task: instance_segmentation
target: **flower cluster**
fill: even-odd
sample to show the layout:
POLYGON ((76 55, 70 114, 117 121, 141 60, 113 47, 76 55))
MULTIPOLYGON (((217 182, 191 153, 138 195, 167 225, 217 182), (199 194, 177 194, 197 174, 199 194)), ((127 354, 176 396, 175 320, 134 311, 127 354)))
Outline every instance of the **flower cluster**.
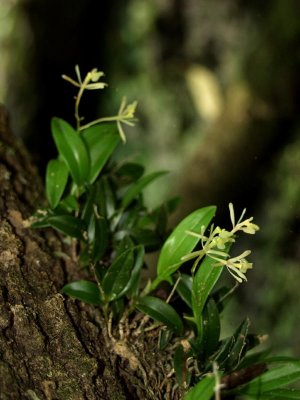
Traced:
POLYGON ((103 82, 99 82, 100 78, 104 77, 104 73, 101 71, 99 71, 95 68, 89 72, 87 74, 84 79, 85 80, 82 80, 80 70, 78 65, 76 65, 75 70, 77 78, 77 81, 71 78, 66 75, 62 75, 63 79, 69 82, 73 85, 80 88, 82 91, 87 89, 88 90, 96 90, 106 88, 107 84, 103 82))
POLYGON ((237 232, 241 231, 248 234, 254 234, 260 229, 257 225, 253 223, 253 217, 243 220, 246 211, 245 209, 237 222, 236 223, 233 205, 231 202, 229 205, 230 217, 232 225, 231 231, 218 227, 214 228, 212 224, 209 236, 204 236, 205 226, 202 227, 200 233, 188 231, 187 233, 200 239, 201 241, 202 249, 188 254, 182 258, 182 261, 188 261, 196 258, 191 271, 194 272, 202 258, 206 255, 216 261, 215 266, 225 266, 232 276, 240 283, 244 280, 247 280, 245 273, 253 267, 252 263, 248 262, 247 258, 251 253, 250 249, 245 251, 236 257, 230 258, 228 251, 231 244, 235 242, 235 236, 237 232))
POLYGON ((119 110, 118 115, 118 119, 116 119, 119 132, 121 138, 124 143, 126 142, 126 137, 123 130, 121 123, 122 123, 126 124, 130 126, 134 126, 136 120, 134 117, 135 112, 137 104, 137 100, 132 103, 127 105, 126 102, 126 98, 125 96, 122 100, 119 110))
POLYGON ((79 106, 84 90, 93 90, 104 89, 107 85, 106 83, 98 81, 105 75, 102 71, 99 71, 95 68, 86 74, 84 79, 81 78, 80 68, 76 65, 75 70, 77 78, 77 81, 73 79, 66 75, 62 75, 62 78, 70 83, 74 86, 79 88, 78 94, 75 98, 75 116, 77 123, 77 127, 78 131, 86 129, 96 124, 104 122, 116 122, 121 139, 125 144, 126 140, 126 137, 123 129, 121 124, 125 124, 130 126, 134 126, 136 120, 134 116, 137 104, 136 100, 132 104, 127 104, 126 97, 122 99, 118 114, 114 116, 106 117, 99 118, 84 125, 80 125, 83 118, 79 116, 79 106))

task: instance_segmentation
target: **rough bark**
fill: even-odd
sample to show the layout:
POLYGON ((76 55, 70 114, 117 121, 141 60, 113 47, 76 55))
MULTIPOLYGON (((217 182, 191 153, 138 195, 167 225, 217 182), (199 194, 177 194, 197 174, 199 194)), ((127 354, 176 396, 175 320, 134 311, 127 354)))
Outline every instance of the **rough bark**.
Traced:
MULTIPOLYGON (((146 366, 139 368, 134 364, 135 358, 131 359, 127 348, 122 350, 119 342, 113 341, 109 344, 98 309, 62 296, 59 291, 64 284, 78 274, 78 270, 68 257, 62 259, 55 256, 55 252, 67 252, 64 243, 58 235, 51 230, 36 231, 25 227, 23 221, 30 216, 36 206, 43 201, 42 186, 36 170, 32 165, 29 157, 22 145, 11 134, 4 109, 0 107, 0 350, 0 400, 30 399, 34 400, 51 399, 102 399, 109 400, 161 398, 145 387, 145 372, 146 366)), ((141 352, 146 352, 145 348, 141 348, 141 352)))

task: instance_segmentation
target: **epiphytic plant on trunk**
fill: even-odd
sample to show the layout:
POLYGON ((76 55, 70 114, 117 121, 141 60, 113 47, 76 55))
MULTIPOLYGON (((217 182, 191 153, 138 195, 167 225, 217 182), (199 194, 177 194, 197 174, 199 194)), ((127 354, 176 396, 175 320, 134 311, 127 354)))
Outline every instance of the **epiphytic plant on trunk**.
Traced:
POLYGON ((167 172, 161 171, 145 175, 143 165, 130 161, 119 160, 116 151, 119 145, 127 141, 122 125, 133 125, 136 121, 135 116, 136 102, 129 104, 123 99, 117 115, 98 119, 84 124, 79 112, 80 101, 85 90, 105 89, 106 84, 100 81, 104 74, 94 69, 81 79, 80 68, 76 67, 77 81, 64 75, 64 79, 78 88, 75 104, 76 128, 60 118, 52 118, 52 133, 58 152, 58 157, 48 163, 46 174, 46 195, 49 205, 39 209, 30 220, 31 227, 38 228, 51 227, 62 233, 69 242, 71 256, 80 268, 84 268, 91 278, 68 283, 62 290, 64 294, 96 306, 106 328, 106 337, 115 353, 128 361, 133 370, 139 369, 147 383, 147 375, 138 353, 129 339, 151 331, 157 335, 157 349, 170 355, 165 364, 165 376, 159 383, 161 388, 167 387, 167 381, 175 377, 170 396, 187 400, 198 399, 202 400, 243 397, 253 399, 300 399, 300 391, 287 386, 300 378, 300 361, 292 358, 270 356, 269 351, 248 352, 261 343, 263 337, 249 332, 250 321, 245 318, 230 337, 222 338, 220 317, 228 301, 239 284, 247 280, 246 273, 253 266, 247 259, 251 252, 245 249, 240 255, 230 256, 231 251, 239 233, 254 234, 260 229, 252 222, 253 218, 244 219, 245 210, 237 222, 233 206, 229 204, 230 220, 233 227, 229 230, 213 226, 211 222, 216 212, 216 207, 210 206, 196 210, 182 221, 170 233, 167 226, 168 216, 176 207, 178 199, 174 198, 153 209, 147 208, 144 203, 144 188, 167 172), (142 270, 146 268, 145 253, 160 251, 155 277, 144 284, 140 282, 142 270), (225 268, 236 281, 232 288, 216 286, 225 268))

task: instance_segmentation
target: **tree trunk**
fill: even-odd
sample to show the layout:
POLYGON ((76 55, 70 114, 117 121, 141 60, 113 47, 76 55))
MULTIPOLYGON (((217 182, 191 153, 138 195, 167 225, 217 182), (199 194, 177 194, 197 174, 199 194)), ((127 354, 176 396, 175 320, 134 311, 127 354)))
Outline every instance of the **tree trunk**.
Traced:
MULTIPOLYGON (((30 399, 34 400, 51 399, 106 399, 157 399, 162 397, 153 393, 151 386, 155 387, 155 377, 147 378, 145 371, 151 369, 145 361, 137 360, 124 344, 109 337, 99 309, 62 296, 59 291, 63 285, 71 280, 79 277, 78 269, 67 255, 68 249, 57 233, 49 229, 37 231, 27 228, 24 222, 43 200, 42 185, 37 172, 22 144, 16 141, 9 129, 6 112, 0 106, 0 308, 0 400, 30 399), (57 253, 64 253, 65 257, 56 257, 57 253)), ((142 342, 139 349, 144 355, 149 353, 142 342)))

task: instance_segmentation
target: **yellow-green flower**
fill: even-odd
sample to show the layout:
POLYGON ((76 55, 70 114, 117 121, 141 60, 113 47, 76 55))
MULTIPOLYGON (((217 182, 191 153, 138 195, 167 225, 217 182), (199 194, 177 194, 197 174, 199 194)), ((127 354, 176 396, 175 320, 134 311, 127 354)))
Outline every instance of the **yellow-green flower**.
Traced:
POLYGON ((248 269, 252 269, 253 265, 253 264, 248 262, 246 258, 251 252, 249 249, 238 256, 228 259, 221 259, 212 255, 210 255, 210 257, 218 262, 215 264, 216 268, 218 266, 226 266, 226 267, 229 272, 237 281, 241 283, 243 280, 247 281, 245 274, 246 273, 248 269))
POLYGON ((192 272, 194 272, 202 258, 206 255, 217 261, 216 266, 225 266, 230 273, 240 283, 247 280, 245 273, 254 266, 245 258, 252 252, 248 249, 238 256, 231 258, 227 252, 223 251, 226 247, 227 244, 235 242, 235 234, 240 231, 249 234, 254 234, 260 229, 257 225, 253 223, 253 217, 247 219, 243 221, 243 218, 246 211, 245 208, 236 224, 234 210, 232 202, 229 205, 230 217, 232 225, 231 231, 218 227, 214 228, 212 224, 208 237, 204 235, 205 229, 204 225, 201 228, 200 233, 187 231, 187 234, 201 239, 202 249, 188 254, 180 259, 185 262, 189 260, 196 259, 192 267, 192 272))
POLYGON ((126 142, 126 138, 122 125, 122 123, 126 124, 130 126, 134 126, 136 121, 134 117, 135 112, 137 105, 137 101, 134 101, 133 103, 126 105, 126 98, 125 96, 122 100, 119 110, 118 115, 116 118, 116 121, 119 132, 121 138, 124 143, 126 142))

